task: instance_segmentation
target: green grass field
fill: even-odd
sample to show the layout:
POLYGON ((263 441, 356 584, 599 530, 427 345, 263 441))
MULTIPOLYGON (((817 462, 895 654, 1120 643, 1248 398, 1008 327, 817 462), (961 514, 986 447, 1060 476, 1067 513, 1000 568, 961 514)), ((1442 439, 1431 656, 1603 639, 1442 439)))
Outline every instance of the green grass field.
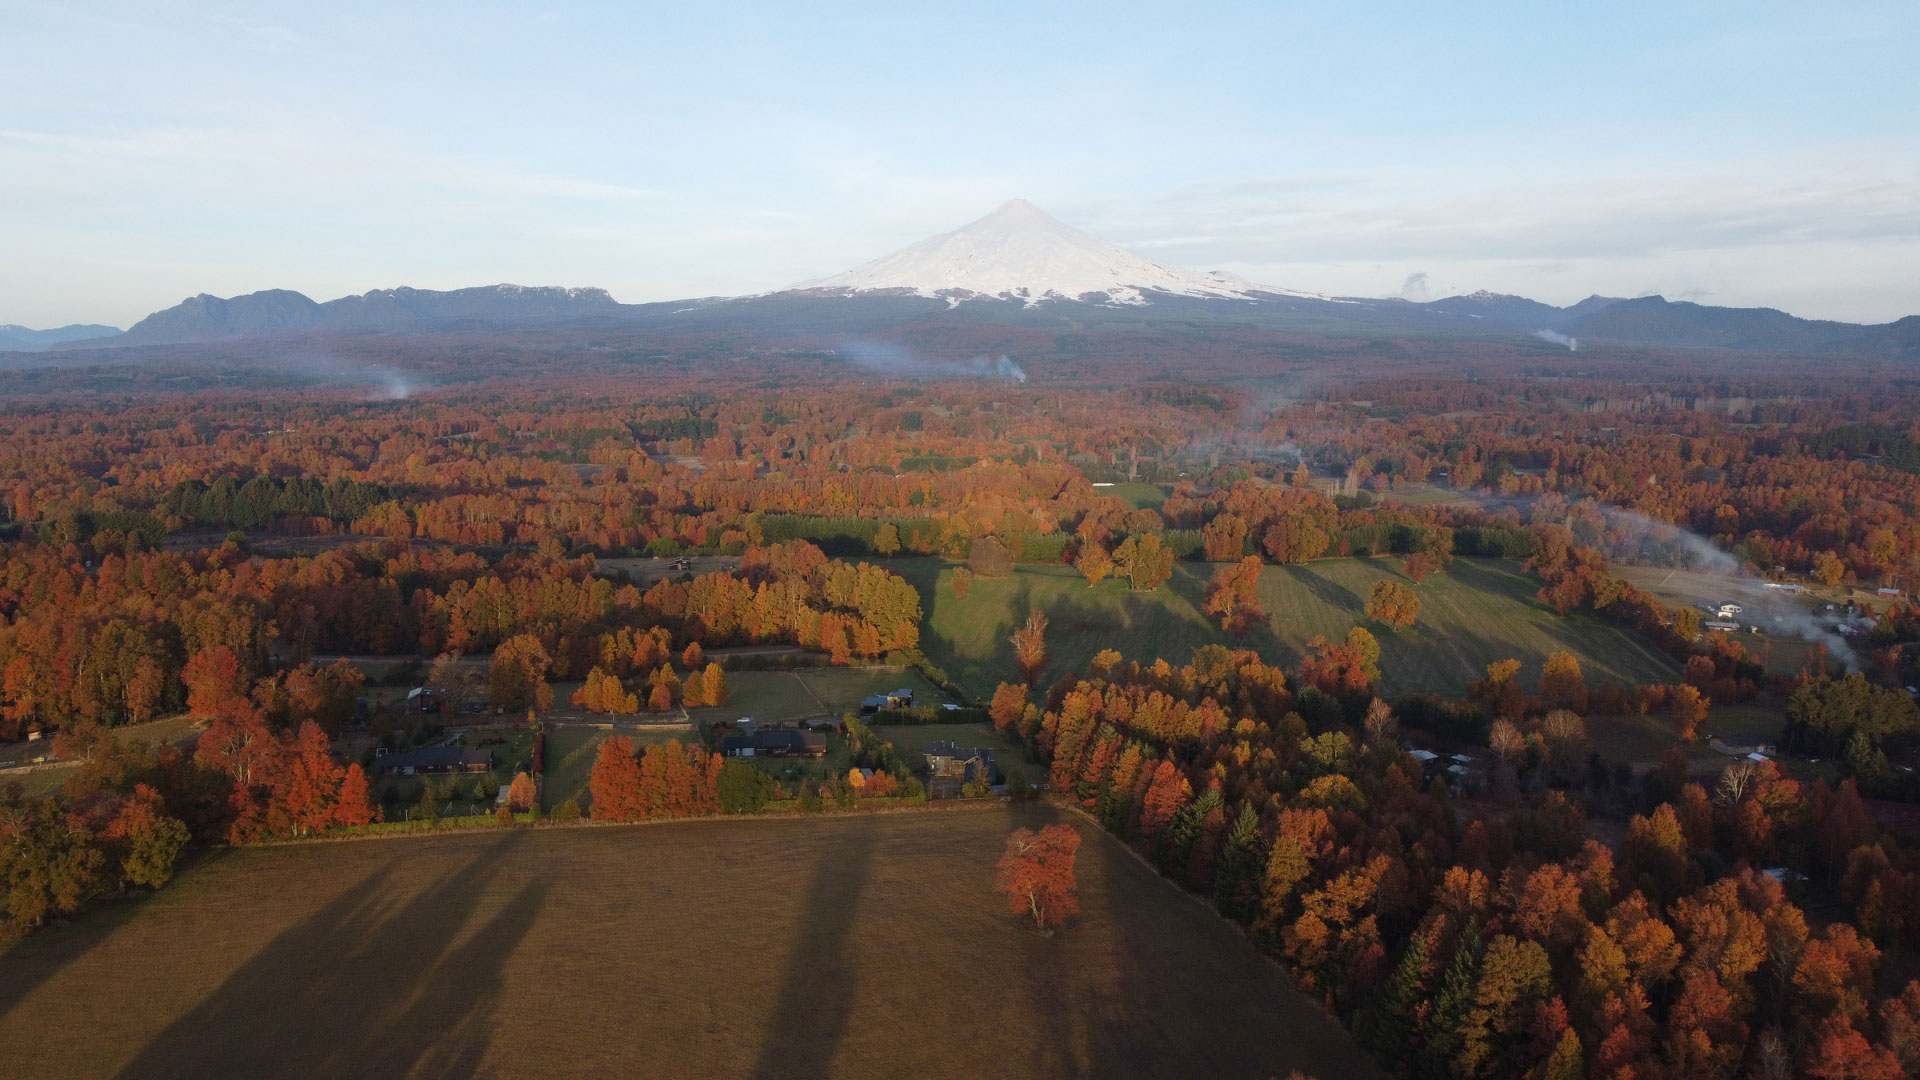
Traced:
POLYGON ((1167 492, 1158 485, 1146 483, 1116 483, 1110 487, 1094 489, 1096 494, 1119 497, 1137 508, 1146 508, 1159 509, 1166 500, 1167 492))
MULTIPOLYGON (((1329 559, 1302 566, 1269 566, 1263 571, 1261 592, 1270 620, 1243 642, 1271 661, 1294 665, 1316 635, 1342 639, 1355 624, 1369 625, 1381 642, 1385 692, 1461 692, 1491 662, 1512 657, 1524 661, 1523 679, 1533 680, 1550 652, 1564 648, 1579 657, 1590 683, 1672 681, 1678 676, 1670 660, 1637 637, 1583 615, 1561 616, 1534 600, 1537 584, 1513 562, 1463 559, 1416 587, 1424 606, 1417 626, 1396 635, 1366 621, 1361 609, 1375 581, 1404 580, 1398 559, 1329 559)), ((1111 579, 1092 589, 1070 567, 1023 565, 1005 579, 976 578, 966 598, 955 597, 950 587, 951 567, 938 559, 895 559, 885 565, 919 587, 926 612, 921 648, 977 697, 1015 675, 1008 635, 1036 607, 1049 615, 1049 660, 1042 682, 1083 666, 1099 650, 1112 647, 1131 659, 1185 662, 1199 645, 1232 642, 1199 608, 1213 565, 1179 562, 1169 585, 1152 593, 1133 593, 1111 579)))
POLYGON ((786 670, 728 672, 729 699, 723 707, 690 709, 691 718, 700 723, 750 716, 757 720, 775 723, 858 711, 863 698, 901 688, 913 688, 917 700, 932 704, 945 698, 911 668, 877 667, 821 667, 786 670))
POLYGON ((1044 805, 959 811, 484 832, 215 851, 150 899, 104 905, 0 953, 0 1040, 9 1075, 50 1080, 169 1077, 953 1077, 1283 1077, 1296 1068, 1321 1079, 1380 1076, 1340 1029, 1212 910, 1162 881, 1117 842, 1077 817, 1081 914, 1050 938, 1024 925, 991 886, 1010 829, 1061 819, 1044 805))

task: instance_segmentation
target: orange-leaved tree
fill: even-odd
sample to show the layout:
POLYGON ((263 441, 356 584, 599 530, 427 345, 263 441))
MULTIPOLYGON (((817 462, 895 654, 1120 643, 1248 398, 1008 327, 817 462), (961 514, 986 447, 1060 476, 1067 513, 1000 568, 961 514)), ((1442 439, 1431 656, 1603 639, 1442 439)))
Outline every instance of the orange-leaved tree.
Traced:
POLYGON ((1046 659, 1044 635, 1049 620, 1043 611, 1036 609, 1030 612, 1023 626, 1015 631, 1010 640, 1014 648, 1016 664, 1020 669, 1023 680, 1029 686, 1034 684, 1046 659))
POLYGON ((597 820, 620 821, 635 820, 642 816, 643 800, 641 795, 640 768, 631 740, 625 736, 613 735, 600 744, 590 776, 589 788, 592 801, 592 816, 597 820))
POLYGON ((518 772, 509 786, 507 805, 513 812, 523 812, 533 809, 536 798, 536 784, 527 772, 518 772))
POLYGON ((1375 583, 1363 609, 1367 616, 1397 631, 1413 625, 1419 615, 1421 604, 1419 596, 1410 588, 1396 582, 1384 580, 1375 583))
POLYGON ((1011 912, 1031 915, 1038 927, 1044 930, 1057 925, 1078 911, 1077 888, 1074 865, 1081 838, 1077 831, 1068 824, 1049 825, 1036 832, 1023 828, 1016 829, 1009 838, 1006 850, 998 866, 997 886, 1008 895, 1011 912))
POLYGON ((1257 556, 1248 556, 1215 572, 1206 590, 1203 600, 1203 612, 1220 617, 1222 629, 1241 636, 1266 618, 1258 595, 1259 578, 1263 563, 1257 556))
POLYGON ((1681 684, 1669 695, 1669 706, 1679 737, 1683 739, 1691 739, 1696 736, 1699 726, 1707 717, 1711 701, 1693 685, 1681 684))

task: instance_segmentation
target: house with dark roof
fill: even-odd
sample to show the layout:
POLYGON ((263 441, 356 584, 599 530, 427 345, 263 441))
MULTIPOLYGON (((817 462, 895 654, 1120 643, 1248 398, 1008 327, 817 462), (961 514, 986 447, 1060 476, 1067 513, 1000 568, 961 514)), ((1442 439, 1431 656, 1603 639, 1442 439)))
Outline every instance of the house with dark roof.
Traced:
POLYGON ((862 700, 861 707, 862 714, 871 714, 882 709, 911 708, 914 704, 915 691, 910 688, 900 688, 887 693, 868 696, 862 700))
POLYGON ((817 732, 786 729, 762 729, 749 734, 729 735, 722 740, 722 754, 728 757, 781 757, 798 756, 821 757, 827 753, 827 740, 825 735, 817 732))
POLYGON ((922 749, 927 762, 930 778, 937 780, 956 780, 964 783, 978 779, 990 784, 997 781, 997 771, 992 749, 974 747, 964 748, 943 740, 929 743, 922 749))
POLYGON ((492 771, 494 764, 492 752, 455 745, 414 749, 404 753, 387 753, 375 758, 375 768, 379 773, 408 775, 437 773, 471 773, 492 771))
POLYGON ((1776 749, 1772 740, 1763 735, 1714 735, 1709 742, 1711 749, 1725 755, 1735 757, 1747 757, 1753 754, 1772 755, 1776 749))

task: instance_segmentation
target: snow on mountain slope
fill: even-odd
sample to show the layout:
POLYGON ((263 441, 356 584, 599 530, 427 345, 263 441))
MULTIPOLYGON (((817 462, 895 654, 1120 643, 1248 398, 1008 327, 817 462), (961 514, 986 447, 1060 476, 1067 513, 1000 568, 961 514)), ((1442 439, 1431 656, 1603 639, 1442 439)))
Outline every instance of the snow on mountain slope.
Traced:
POLYGON ((950 302, 977 297, 1019 300, 1031 305, 1044 300, 1077 299, 1101 293, 1109 303, 1146 304, 1152 292, 1194 297, 1255 300, 1265 296, 1316 296, 1258 285, 1230 274, 1197 272, 1164 266, 1062 224, 1023 199, 1013 199, 982 218, 955 231, 932 237, 843 273, 794 285, 794 291, 903 291, 922 296, 947 298, 950 302))

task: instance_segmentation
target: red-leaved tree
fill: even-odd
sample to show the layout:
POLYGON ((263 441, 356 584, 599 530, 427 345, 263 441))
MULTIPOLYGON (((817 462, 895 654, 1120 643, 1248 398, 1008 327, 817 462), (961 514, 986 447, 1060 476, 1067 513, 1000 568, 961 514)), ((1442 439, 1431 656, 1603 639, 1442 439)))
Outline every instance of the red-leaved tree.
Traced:
POLYGON ((613 821, 631 821, 643 816, 640 768, 631 740, 625 736, 615 735, 601 743, 591 772, 589 787, 592 800, 592 814, 595 819, 613 821))
POLYGON ((1044 930, 1057 925, 1078 911, 1077 890, 1074 865, 1081 838, 1077 831, 1069 825, 1059 824, 1045 827, 1036 833, 1024 828, 1016 829, 1009 838, 1006 851, 998 866, 997 886, 1008 895, 1011 911, 1017 914, 1030 914, 1038 927, 1044 930))

